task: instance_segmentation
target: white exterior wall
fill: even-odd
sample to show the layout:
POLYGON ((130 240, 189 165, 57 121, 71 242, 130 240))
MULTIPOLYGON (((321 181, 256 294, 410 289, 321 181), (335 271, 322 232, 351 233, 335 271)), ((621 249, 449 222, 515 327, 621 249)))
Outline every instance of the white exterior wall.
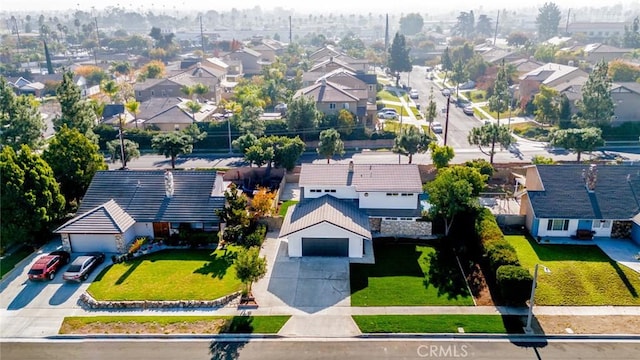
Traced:
POLYGON ((325 195, 330 195, 340 199, 357 199, 358 195, 353 187, 345 186, 304 186, 304 198, 318 198, 325 195), (323 190, 320 192, 311 192, 311 190, 323 190), (325 190, 336 190, 336 192, 329 192, 325 190))
POLYGON ((418 194, 412 193, 408 196, 401 196, 403 192, 391 192, 398 195, 396 196, 386 196, 387 192, 359 192, 359 207, 362 209, 418 209, 418 194))
POLYGON ((135 232, 135 236, 145 236, 151 238, 155 237, 154 236, 153 227, 153 223, 140 223, 136 222, 132 228, 134 228, 135 232))
POLYGON ((135 228, 135 224, 134 226, 132 226, 124 232, 123 237, 125 244, 128 250, 128 247, 137 236, 147 236, 145 235, 138 235, 135 228))
POLYGON ((610 237, 614 220, 606 220, 610 222, 608 227, 596 227, 596 221, 600 226, 600 220, 593 220, 592 229, 595 233, 594 236, 599 237, 610 237))
POLYGON ((556 237, 570 237, 571 235, 575 235, 578 227, 578 220, 574 219, 570 219, 569 222, 568 230, 564 231, 559 231, 547 230, 548 223, 549 219, 540 219, 539 222, 538 236, 545 237, 543 236, 556 237))
POLYGON ((302 238, 313 238, 311 237, 320 238, 349 238, 349 257, 359 258, 363 257, 362 251, 363 249, 363 237, 328 223, 324 222, 294 233, 287 236, 288 242, 288 252, 290 257, 302 257, 302 238))

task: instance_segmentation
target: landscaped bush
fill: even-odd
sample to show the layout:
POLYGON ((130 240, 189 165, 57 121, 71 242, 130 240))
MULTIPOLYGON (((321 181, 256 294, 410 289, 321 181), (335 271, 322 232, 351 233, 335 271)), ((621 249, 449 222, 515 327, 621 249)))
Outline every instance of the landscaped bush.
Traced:
POLYGON ((515 250, 508 242, 504 240, 494 241, 485 246, 487 256, 488 256, 490 266, 493 270, 497 270, 499 267, 507 265, 520 265, 518 259, 517 254, 515 250))
POLYGON ((476 219, 476 232, 482 247, 483 251, 486 252, 486 245, 491 242, 501 240, 503 240, 503 236, 502 232, 497 223, 493 214, 489 210, 485 208, 480 211, 476 219))
POLYGON ((524 303, 529 298, 533 280, 533 278, 527 269, 518 265, 504 265, 499 267, 496 273, 496 277, 502 296, 506 303, 514 305, 519 305, 524 303))
POLYGON ((255 231, 246 236, 244 239, 243 245, 248 248, 254 246, 261 246, 266 236, 267 228, 265 225, 258 225, 255 231))
POLYGON ((148 240, 148 237, 139 237, 134 240, 134 241, 130 246, 129 250, 128 251, 129 254, 132 254, 139 250, 148 240))

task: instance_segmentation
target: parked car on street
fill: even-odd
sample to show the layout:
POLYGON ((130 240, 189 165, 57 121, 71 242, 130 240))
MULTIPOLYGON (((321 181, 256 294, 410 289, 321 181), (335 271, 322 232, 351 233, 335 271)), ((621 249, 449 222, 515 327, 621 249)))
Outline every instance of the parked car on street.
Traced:
POLYGON ((378 114, 378 117, 384 119, 396 119, 398 115, 395 111, 387 111, 383 112, 379 112, 378 114))
POLYGON ((99 265, 104 261, 105 257, 104 253, 90 253, 90 254, 79 256, 74 260, 63 275, 63 279, 69 281, 82 281, 86 280, 91 272, 99 265))
POLYGON ((474 111, 472 106, 470 105, 463 107, 463 112, 467 115, 474 115, 474 111))
POLYGON ((431 123, 431 128, 434 133, 442 133, 443 129, 443 128, 440 122, 435 121, 431 123))
POLYGON ((443 96, 447 97, 451 97, 450 96, 452 92, 451 89, 447 88, 443 88, 441 92, 443 96))
POLYGON ((69 262, 70 254, 64 251, 55 251, 37 259, 35 263, 32 266, 28 273, 28 278, 31 280, 52 280, 55 278, 55 274, 65 265, 69 262))
POLYGON ((393 112, 397 114, 397 110, 394 108, 385 107, 383 108, 378 111, 379 113, 381 112, 385 112, 389 111, 393 112))
POLYGON ((414 89, 410 91, 409 96, 412 99, 418 99, 419 97, 419 92, 416 90, 414 89))

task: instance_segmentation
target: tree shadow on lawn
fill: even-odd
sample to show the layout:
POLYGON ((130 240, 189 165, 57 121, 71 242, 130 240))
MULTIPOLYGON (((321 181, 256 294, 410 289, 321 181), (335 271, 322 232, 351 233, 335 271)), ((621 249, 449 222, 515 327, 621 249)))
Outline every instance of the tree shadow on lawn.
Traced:
POLYGON ((226 275, 228 269, 233 263, 237 256, 236 252, 226 252, 225 250, 224 254, 215 254, 211 255, 211 260, 198 269, 194 270, 194 274, 195 273, 206 275, 211 275, 211 277, 221 279, 226 275))
POLYGON ((460 297, 471 297, 468 286, 459 266, 455 254, 451 248, 439 247, 436 251, 428 255, 428 272, 423 282, 426 289, 432 286, 437 288, 437 295, 442 296, 446 295, 449 300, 457 299, 460 297))
POLYGON ((629 292, 633 298, 637 298, 638 297, 638 293, 636 289, 632 283, 630 282, 628 278, 624 272, 620 267, 618 263, 614 261, 610 261, 611 264, 620 278, 621 280, 627 288, 629 292))
POLYGON ((608 262, 609 258, 600 248, 595 245, 591 246, 579 245, 542 244, 537 243, 530 235, 525 236, 540 261, 571 261, 608 262))

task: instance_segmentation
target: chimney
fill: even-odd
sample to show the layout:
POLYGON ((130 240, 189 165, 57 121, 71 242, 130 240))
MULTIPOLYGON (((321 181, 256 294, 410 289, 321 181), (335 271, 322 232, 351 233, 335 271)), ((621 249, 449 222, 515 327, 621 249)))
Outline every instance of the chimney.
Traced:
POLYGON ((353 161, 350 161, 349 164, 348 171, 349 173, 353 173, 354 171, 354 165, 353 161))
POLYGON ((597 165, 593 164, 587 169, 585 177, 585 184, 587 188, 588 191, 591 192, 595 191, 596 184, 597 180, 597 165))
POLYGON ((171 172, 167 170, 168 171, 165 171, 164 179, 165 185, 165 193, 167 198, 171 198, 173 196, 174 190, 174 185, 173 176, 171 172))

